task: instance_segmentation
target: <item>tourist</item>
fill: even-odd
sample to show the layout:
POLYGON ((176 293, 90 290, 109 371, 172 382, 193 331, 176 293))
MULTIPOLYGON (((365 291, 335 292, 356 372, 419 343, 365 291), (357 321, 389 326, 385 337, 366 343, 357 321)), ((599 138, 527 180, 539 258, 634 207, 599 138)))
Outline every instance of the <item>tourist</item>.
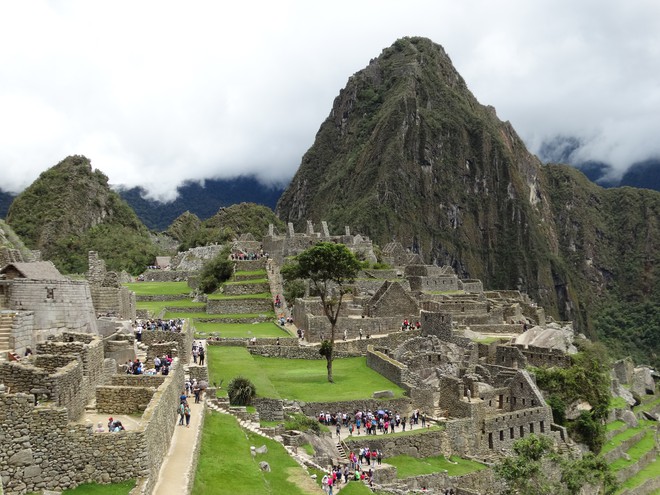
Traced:
POLYGON ((199 385, 195 379, 193 386, 193 393, 195 397, 195 403, 198 404, 200 403, 200 399, 201 389, 199 385))
POLYGON ((382 457, 382 452, 379 448, 377 451, 377 464, 380 465, 381 465, 382 457))
POLYGON ((340 438, 341 428, 341 424, 342 423, 338 422, 336 424, 336 434, 337 438, 340 438))
POLYGON ((205 356, 205 350, 203 346, 203 345, 200 344, 198 351, 199 364, 200 366, 204 366, 205 356))
POLYGON ((101 422, 99 422, 98 424, 97 422, 97 427, 95 431, 100 433, 105 431, 103 427, 101 422))
POLYGON ((185 402, 181 401, 178 407, 179 421, 178 425, 182 426, 184 425, 185 411, 185 402))
POLYGON ((195 345, 193 345, 192 351, 192 355, 194 363, 195 364, 197 364, 198 353, 197 346, 195 345))
POLYGON ((325 474, 322 479, 322 486, 323 490, 327 495, 328 491, 328 486, 329 478, 328 474, 325 474))
POLYGON ((362 340, 363 334, 363 329, 361 328, 359 328, 359 339, 362 340))
POLYGON ((186 426, 188 429, 190 425, 191 413, 191 409, 188 403, 186 402, 184 406, 184 412, 185 418, 186 426))

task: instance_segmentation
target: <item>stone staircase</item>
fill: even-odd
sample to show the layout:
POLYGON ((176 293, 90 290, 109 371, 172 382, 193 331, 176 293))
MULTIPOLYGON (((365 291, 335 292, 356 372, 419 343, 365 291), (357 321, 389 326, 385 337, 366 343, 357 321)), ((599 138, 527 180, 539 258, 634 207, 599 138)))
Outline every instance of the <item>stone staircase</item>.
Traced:
POLYGON ((12 358, 8 357, 13 353, 13 347, 11 342, 13 321, 16 313, 2 311, 4 312, 0 312, 0 360, 4 361, 12 358))
POLYGON ((339 459, 341 464, 347 464, 350 462, 348 456, 349 449, 348 448, 344 441, 340 440, 336 443, 337 449, 339 453, 339 459))

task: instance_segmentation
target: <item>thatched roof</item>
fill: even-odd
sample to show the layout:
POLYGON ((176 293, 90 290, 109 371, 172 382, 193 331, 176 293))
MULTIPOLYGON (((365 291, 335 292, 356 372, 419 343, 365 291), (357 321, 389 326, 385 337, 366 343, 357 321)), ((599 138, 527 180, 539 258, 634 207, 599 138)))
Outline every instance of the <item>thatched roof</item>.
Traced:
POLYGON ((0 270, 0 275, 5 275, 9 278, 22 278, 34 280, 67 280, 50 261, 39 261, 37 262, 16 262, 8 264, 0 270))

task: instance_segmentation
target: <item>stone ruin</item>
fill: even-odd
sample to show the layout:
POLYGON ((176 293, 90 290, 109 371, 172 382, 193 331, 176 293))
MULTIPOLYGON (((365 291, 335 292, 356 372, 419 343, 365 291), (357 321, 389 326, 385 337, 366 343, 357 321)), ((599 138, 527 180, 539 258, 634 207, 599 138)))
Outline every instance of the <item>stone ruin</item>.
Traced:
POLYGON ((320 241, 343 243, 360 258, 375 264, 377 260, 373 248, 373 243, 368 237, 357 234, 351 234, 350 228, 346 225, 343 235, 330 235, 329 228, 326 221, 321 221, 321 231, 317 233, 312 222, 307 220, 307 230, 303 233, 296 233, 292 223, 288 223, 286 232, 282 234, 276 233, 273 224, 269 226, 268 234, 263 237, 263 248, 277 264, 282 264, 287 256, 294 256, 320 241))

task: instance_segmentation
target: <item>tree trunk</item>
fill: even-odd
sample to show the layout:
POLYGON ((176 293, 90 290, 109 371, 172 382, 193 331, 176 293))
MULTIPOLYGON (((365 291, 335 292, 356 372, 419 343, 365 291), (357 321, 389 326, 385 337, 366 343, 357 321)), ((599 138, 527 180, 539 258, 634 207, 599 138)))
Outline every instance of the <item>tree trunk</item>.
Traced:
POLYGON ((328 382, 333 383, 334 383, 332 367, 333 365, 333 360, 332 351, 330 354, 326 355, 327 365, 327 372, 328 382))

